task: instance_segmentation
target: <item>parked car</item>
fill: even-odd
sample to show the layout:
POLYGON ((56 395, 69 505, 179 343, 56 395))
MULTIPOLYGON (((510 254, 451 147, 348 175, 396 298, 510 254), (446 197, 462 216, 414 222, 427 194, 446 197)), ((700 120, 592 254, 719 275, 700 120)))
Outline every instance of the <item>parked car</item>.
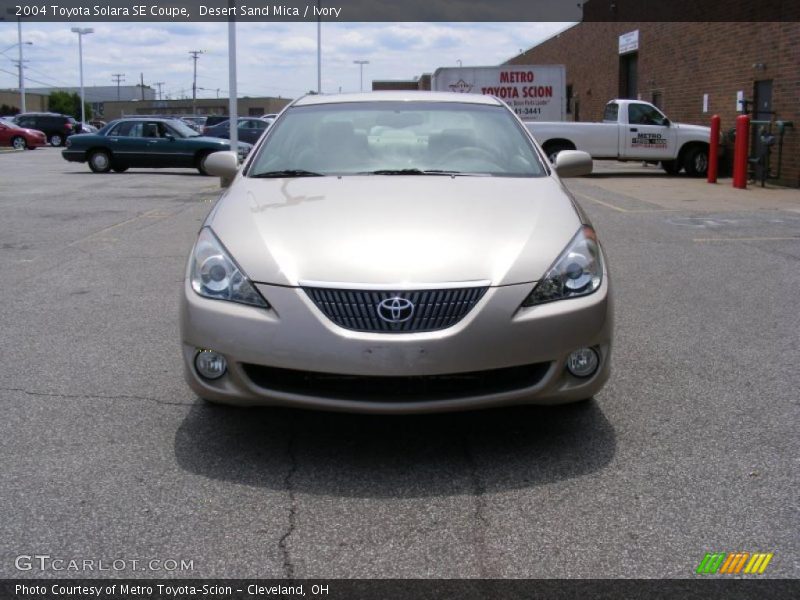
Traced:
POLYGON ((98 131, 98 128, 94 126, 87 122, 83 122, 85 123, 81 123, 81 133, 94 133, 98 131))
POLYGON ((204 123, 202 132, 205 134, 208 128, 212 127, 218 124, 229 120, 230 117, 227 115, 207 115, 204 123))
POLYGON ((198 132, 202 132, 206 121, 206 116, 184 116, 180 119, 198 132))
POLYGON ((560 122, 530 122, 526 125, 551 159, 562 150, 582 150, 588 152, 593 158, 660 162, 667 173, 676 174, 683 168, 689 176, 705 176, 708 169, 709 127, 671 122, 657 107, 650 103, 636 100, 616 99, 606 105, 602 123, 560 122))
POLYGON ((14 122, 19 126, 25 128, 38 130, 44 132, 51 146, 57 147, 62 146, 67 138, 72 135, 81 132, 80 124, 72 117, 67 115, 57 113, 45 112, 27 112, 15 115, 14 122))
MULTIPOLYGON (((269 127, 270 123, 260 118, 248 117, 242 117, 238 119, 238 138, 251 144, 255 144, 264 132, 269 127)), ((205 135, 213 137, 228 139, 230 138, 230 119, 211 127, 205 129, 205 135)))
POLYGON ((104 128, 107 123, 106 121, 98 119, 94 119, 89 121, 89 125, 90 124, 98 130, 104 128))
POLYGON ((592 158, 580 151, 560 152, 553 167, 522 123, 503 101, 484 95, 420 92, 384 92, 377 94, 306 96, 290 105, 240 170, 234 153, 220 152, 207 158, 207 170, 232 182, 204 222, 189 258, 181 301, 181 337, 187 382, 200 397, 216 402, 246 405, 260 404, 381 413, 429 412, 526 403, 554 404, 589 399, 608 378, 612 328, 611 289, 603 253, 592 225, 565 188, 560 178, 591 173, 592 158))
MULTIPOLYGON (((128 118, 115 121, 97 133, 72 136, 67 141, 67 147, 61 154, 66 160, 76 162, 88 162, 90 169, 98 174, 110 171, 123 172, 132 167, 162 168, 185 167, 197 168, 201 174, 207 174, 205 163, 208 155, 215 152, 230 149, 230 143, 224 140, 202 136, 178 119, 128 118)), ((251 148, 248 143, 239 143, 238 154, 243 160, 251 148)))
POLYGON ((11 146, 18 150, 29 149, 34 149, 40 146, 44 146, 48 143, 44 132, 38 130, 19 127, 13 121, 4 118, 0 118, 0 146, 11 146))

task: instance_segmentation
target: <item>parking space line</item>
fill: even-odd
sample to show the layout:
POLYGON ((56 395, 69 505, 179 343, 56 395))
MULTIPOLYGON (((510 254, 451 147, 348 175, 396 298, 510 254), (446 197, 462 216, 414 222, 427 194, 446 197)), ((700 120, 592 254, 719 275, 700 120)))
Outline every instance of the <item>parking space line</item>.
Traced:
POLYGON ((629 210, 610 204, 588 195, 582 192, 574 192, 575 194, 588 200, 620 212, 630 212, 629 210))
POLYGON ((752 237, 730 238, 696 238, 692 240, 697 243, 718 242, 732 242, 755 241, 777 241, 800 240, 800 236, 787 236, 779 237, 752 237))
POLYGON ((153 209, 144 213, 107 227, 67 244, 67 248, 90 240, 101 234, 105 233, 109 231, 140 219, 149 217, 164 218, 164 217, 157 214, 164 209, 153 209))

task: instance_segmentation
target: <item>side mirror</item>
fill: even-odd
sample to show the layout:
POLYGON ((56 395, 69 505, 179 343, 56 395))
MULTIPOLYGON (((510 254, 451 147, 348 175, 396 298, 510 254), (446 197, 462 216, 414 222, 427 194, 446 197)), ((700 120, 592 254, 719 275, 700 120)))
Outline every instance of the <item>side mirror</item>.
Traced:
POLYGON ((562 178, 571 177, 578 177, 591 174, 593 167, 593 162, 591 156, 586 152, 574 150, 563 150, 557 154, 554 167, 557 174, 562 178))
POLYGON ((663 120, 663 126, 668 127, 670 127, 671 123, 669 119, 665 117, 663 120))
POLYGON ((235 176, 238 170, 238 157, 236 153, 231 151, 221 151, 210 154, 205 160, 204 167, 207 172, 212 175, 222 177, 223 183, 226 181, 230 182, 235 176))
POLYGON ((167 132, 164 134, 164 138, 168 139, 170 141, 174 141, 175 139, 174 135, 171 133, 167 132))

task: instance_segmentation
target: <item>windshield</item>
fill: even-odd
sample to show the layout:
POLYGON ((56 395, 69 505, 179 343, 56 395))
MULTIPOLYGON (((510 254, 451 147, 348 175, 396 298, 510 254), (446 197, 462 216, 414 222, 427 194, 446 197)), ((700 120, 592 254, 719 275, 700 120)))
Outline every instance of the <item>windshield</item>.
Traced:
POLYGON ((385 175, 450 174, 532 177, 545 175, 545 171, 530 141, 513 116, 504 107, 454 102, 396 102, 376 101, 291 107, 270 129, 271 133, 248 170, 249 177, 376 174, 385 175))

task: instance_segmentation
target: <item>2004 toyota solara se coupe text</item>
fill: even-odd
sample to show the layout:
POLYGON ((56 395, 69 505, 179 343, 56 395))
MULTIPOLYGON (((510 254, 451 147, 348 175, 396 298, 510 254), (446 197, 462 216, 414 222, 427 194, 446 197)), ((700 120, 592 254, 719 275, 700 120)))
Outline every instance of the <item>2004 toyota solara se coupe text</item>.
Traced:
POLYGON ((240 169, 234 153, 219 152, 206 159, 206 169, 231 183, 205 221, 190 256, 181 303, 181 332, 187 382, 200 397, 216 402, 244 405, 287 405, 320 409, 396 413, 467 409, 514 404, 555 404, 590 399, 608 378, 612 327, 611 291, 603 253, 592 226, 559 179, 591 172, 591 159, 581 151, 561 151, 552 166, 519 119, 500 100, 480 95, 388 92, 375 94, 308 96, 294 102, 280 115, 240 169))

